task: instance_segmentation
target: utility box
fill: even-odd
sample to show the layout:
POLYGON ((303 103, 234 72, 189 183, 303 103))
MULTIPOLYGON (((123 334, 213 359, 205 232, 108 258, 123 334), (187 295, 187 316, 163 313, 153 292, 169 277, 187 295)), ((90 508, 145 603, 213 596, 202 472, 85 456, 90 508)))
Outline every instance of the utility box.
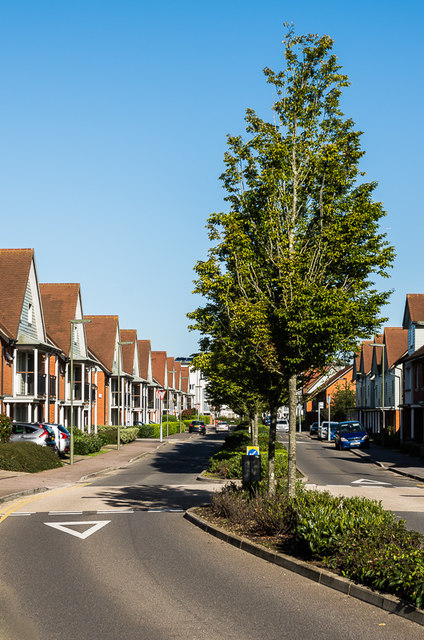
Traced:
POLYGON ((260 455, 242 455, 242 480, 243 488, 250 488, 261 481, 261 459, 260 455))

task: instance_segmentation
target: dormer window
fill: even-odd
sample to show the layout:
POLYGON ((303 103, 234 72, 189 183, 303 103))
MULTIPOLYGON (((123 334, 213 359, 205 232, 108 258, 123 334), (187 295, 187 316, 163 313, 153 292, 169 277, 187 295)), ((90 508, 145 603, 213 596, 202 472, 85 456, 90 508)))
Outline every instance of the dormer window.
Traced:
POLYGON ((28 325, 31 326, 33 322, 33 305, 30 303, 29 302, 28 309, 28 325))

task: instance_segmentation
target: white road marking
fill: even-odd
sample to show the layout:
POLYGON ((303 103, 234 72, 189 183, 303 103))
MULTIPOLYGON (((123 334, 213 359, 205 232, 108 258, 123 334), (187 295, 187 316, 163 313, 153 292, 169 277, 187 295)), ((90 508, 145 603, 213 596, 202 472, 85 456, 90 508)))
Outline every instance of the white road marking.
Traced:
POLYGON ((47 514, 50 516, 51 515, 82 515, 83 513, 83 511, 51 511, 47 514))
POLYGON ((353 480, 352 484, 358 484, 370 486, 371 485, 380 485, 393 486, 389 483, 375 480, 367 479, 359 479, 354 481, 353 480))
POLYGON ((85 539, 102 528, 110 522, 110 519, 105 521, 81 521, 73 522, 51 523, 45 522, 46 525, 79 538, 80 539, 85 539), (75 525, 93 525, 87 529, 83 532, 81 532, 68 528, 75 525))
POLYGON ((134 510, 99 510, 95 513, 100 514, 133 514, 134 512, 134 510))

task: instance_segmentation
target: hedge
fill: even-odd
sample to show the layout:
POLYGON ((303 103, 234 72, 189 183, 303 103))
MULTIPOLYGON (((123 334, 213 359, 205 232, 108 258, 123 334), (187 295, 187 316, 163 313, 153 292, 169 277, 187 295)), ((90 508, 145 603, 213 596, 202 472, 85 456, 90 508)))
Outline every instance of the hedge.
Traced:
MULTIPOLYGON (((117 434, 118 426, 113 426, 103 425, 98 427, 98 434, 103 440, 105 444, 117 444, 117 434)), ((125 444, 131 442, 135 440, 139 437, 139 427, 128 427, 120 426, 120 443, 125 444)))
POLYGON ((52 448, 48 446, 43 446, 29 442, 10 442, 6 443, 0 443, 0 469, 21 472, 34 473, 45 470, 61 467, 62 463, 52 448))
MULTIPOLYGON (((141 425, 138 429, 138 438, 160 438, 160 424, 150 424, 148 425, 141 425)), ((180 432, 180 426, 179 422, 168 422, 168 435, 172 435, 180 432)), ((166 422, 162 422, 163 437, 165 437, 167 433, 166 422)))
POLYGON ((73 440, 74 442, 74 454, 81 455, 86 455, 99 452, 104 445, 104 441, 100 435, 93 433, 89 434, 74 428, 73 440))

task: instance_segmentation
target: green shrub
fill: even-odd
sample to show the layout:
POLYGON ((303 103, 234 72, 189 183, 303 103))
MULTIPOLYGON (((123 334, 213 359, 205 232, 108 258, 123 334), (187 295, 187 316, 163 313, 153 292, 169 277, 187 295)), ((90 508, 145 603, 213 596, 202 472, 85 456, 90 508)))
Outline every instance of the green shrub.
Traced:
POLYGON ((0 443, 0 469, 21 472, 34 473, 45 470, 61 467, 62 463, 51 447, 42 446, 29 442, 9 442, 7 443, 0 443))
POLYGON ((174 422, 178 421, 179 423, 179 419, 177 418, 173 415, 168 415, 168 417, 165 413, 162 417, 163 424, 164 422, 165 424, 168 419, 168 422, 174 422))
POLYGON ((8 416, 4 414, 0 414, 0 442, 8 442, 12 433, 12 421, 8 416))
POLYGON ((78 455, 87 455, 93 453, 99 452, 103 446, 103 442, 102 437, 94 433, 90 434, 81 431, 77 429, 74 429, 74 453, 78 455))
POLYGON ((185 419, 193 419, 197 414, 197 413, 196 409, 192 408, 188 408, 190 409, 184 409, 182 412, 182 417, 185 419))
POLYGON ((138 429, 138 437, 141 438, 153 438, 154 436, 154 425, 152 424, 147 424, 145 425, 140 425, 138 429))
POLYGON ((232 486, 213 496, 211 506, 214 513, 236 526, 237 530, 261 536, 273 536, 284 540, 285 548, 299 556, 317 560, 348 578, 373 588, 393 594, 420 608, 424 603, 424 536, 414 531, 407 530, 404 521, 399 521, 391 511, 385 511, 380 502, 360 497, 349 498, 331 495, 327 492, 310 491, 299 485, 295 498, 289 498, 286 492, 279 492, 271 499, 259 492, 250 498, 248 492, 232 486))
MULTIPOLYGON (((146 425, 140 426, 138 431, 139 437, 152 438, 160 438, 160 424, 150 424, 146 425)), ((179 422, 168 422, 168 435, 172 435, 180 432, 180 427, 179 422)), ((167 431, 166 422, 163 422, 162 425, 163 437, 166 437, 167 431)))
MULTIPOLYGON (((117 444, 117 436, 118 426, 107 426, 102 425, 104 426, 98 427, 98 435, 102 438, 103 444, 117 444)), ((121 426, 120 429, 120 442, 124 444, 135 440, 138 436, 139 431, 139 427, 125 427, 121 426)))

